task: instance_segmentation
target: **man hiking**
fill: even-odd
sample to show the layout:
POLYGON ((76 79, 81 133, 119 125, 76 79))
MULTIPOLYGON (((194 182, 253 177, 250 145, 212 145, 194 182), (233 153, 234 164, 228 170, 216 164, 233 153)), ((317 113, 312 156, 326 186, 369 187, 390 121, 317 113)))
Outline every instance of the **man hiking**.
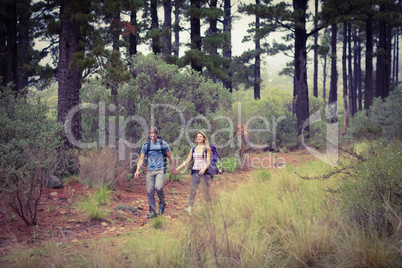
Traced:
POLYGON ((147 164, 146 181, 146 185, 149 207, 149 214, 148 218, 152 218, 157 216, 154 192, 156 190, 159 200, 159 207, 158 214, 164 215, 166 204, 163 190, 166 168, 165 155, 169 158, 170 163, 172 167, 172 172, 176 174, 175 164, 169 146, 162 138, 158 137, 158 130, 156 127, 152 126, 149 131, 149 141, 142 146, 140 158, 138 162, 136 171, 133 177, 138 178, 145 156, 147 156, 146 166, 147 164))

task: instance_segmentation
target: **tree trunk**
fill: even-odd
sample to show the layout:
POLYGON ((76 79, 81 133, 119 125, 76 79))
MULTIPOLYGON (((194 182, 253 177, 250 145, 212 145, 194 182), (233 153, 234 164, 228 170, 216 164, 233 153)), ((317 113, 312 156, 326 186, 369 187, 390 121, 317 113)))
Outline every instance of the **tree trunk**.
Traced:
POLYGON ((349 41, 347 36, 348 30, 348 22, 346 21, 344 22, 343 23, 343 43, 342 60, 342 64, 343 84, 343 90, 344 110, 344 127, 343 134, 347 134, 347 129, 349 126, 349 119, 348 98, 348 87, 347 66, 347 47, 348 41, 349 41))
MULTIPOLYGON (((209 36, 213 38, 214 35, 218 32, 217 27, 217 19, 214 15, 209 21, 210 26, 209 29, 209 36)), ((217 55, 217 45, 211 42, 210 47, 211 45, 211 49, 210 53, 213 57, 217 55)), ((210 6, 212 9, 216 9, 217 5, 217 0, 210 0, 210 6)), ((218 82, 217 81, 217 79, 216 75, 212 75, 211 78, 214 83, 218 82)))
POLYGON ((164 27, 166 31, 167 31, 165 36, 164 37, 165 44, 165 48, 163 52, 163 58, 166 59, 166 57, 171 55, 172 51, 172 40, 171 31, 172 25, 171 21, 172 21, 171 17, 172 9, 172 5, 171 0, 165 0, 163 1, 164 11, 164 27))
MULTIPOLYGON (((387 23, 384 21, 379 21, 379 40, 377 52, 377 57, 376 80, 376 97, 382 97, 384 100, 388 95, 389 81, 387 78, 388 69, 387 58, 388 53, 387 52, 387 23)), ((382 3, 380 6, 380 11, 385 11, 385 7, 382 3)))
MULTIPOLYGON (((191 40, 191 49, 195 49, 201 51, 201 30, 200 17, 198 14, 201 7, 201 1, 199 0, 191 0, 191 9, 193 9, 190 16, 191 32, 190 36, 191 40)), ((202 67, 200 63, 196 59, 192 59, 191 62, 192 67, 195 71, 202 72, 202 67)))
POLYGON ((175 16, 174 33, 175 39, 174 43, 173 52, 176 57, 179 57, 180 38, 180 12, 182 4, 182 1, 180 0, 175 0, 175 10, 174 12, 175 16))
POLYGON ((118 11, 114 12, 112 21, 111 25, 112 29, 112 47, 114 51, 119 52, 119 46, 120 28, 119 24, 120 18, 120 13, 121 12, 118 11))
POLYGON ((359 33, 354 37, 354 79, 353 77, 354 90, 353 95, 354 93, 354 110, 355 114, 358 110, 362 110, 361 86, 361 68, 360 64, 361 58, 361 50, 360 46, 359 33))
MULTIPOLYGON (((337 85, 338 81, 337 64, 337 51, 336 47, 337 41, 337 25, 332 23, 331 49, 331 78, 330 85, 329 100, 328 102, 330 106, 331 110, 331 114, 336 115, 337 115, 337 85)), ((333 117, 335 121, 336 119, 337 121, 337 117, 333 117)))
MULTIPOLYGON (((255 44, 255 51, 256 55, 255 56, 254 77, 254 99, 258 100, 260 97, 261 72, 261 68, 260 63, 261 65, 260 52, 260 39, 259 35, 260 23, 260 19, 258 15, 256 15, 255 34, 254 38, 255 44)), ((260 1, 258 0, 256 0, 257 7, 260 3, 260 1)))
POLYGON ((232 74, 230 70, 230 62, 232 57, 231 42, 231 26, 232 22, 231 13, 231 1, 229 0, 224 0, 224 16, 223 29, 224 33, 226 33, 228 37, 224 44, 223 49, 223 55, 227 60, 228 58, 228 65, 227 63, 225 67, 227 74, 228 72, 228 79, 227 79, 223 81, 223 85, 228 89, 231 94, 233 90, 232 87, 232 74))
POLYGON ((129 38, 130 42, 129 47, 129 53, 131 56, 137 54, 137 47, 138 43, 137 34, 138 30, 137 29, 137 10, 131 10, 130 20, 130 24, 134 26, 134 33, 130 33, 129 38))
POLYGON ((395 32, 393 46, 392 54, 393 52, 392 59, 392 83, 395 83, 396 79, 396 54, 398 47, 398 41, 399 37, 398 32, 399 34, 399 28, 397 28, 395 32))
POLYGON ((390 89, 391 76, 392 60, 392 27, 389 26, 389 23, 387 26, 387 40, 386 44, 387 50, 387 60, 386 65, 387 63, 387 68, 386 77, 388 85, 387 92, 387 96, 389 95, 390 89))
POLYGON ((327 59, 326 55, 324 59, 323 70, 323 97, 324 103, 328 103, 326 101, 326 86, 327 70, 327 59))
POLYGON ((372 58, 373 54, 372 25, 372 16, 369 16, 366 22, 366 66, 365 87, 365 98, 364 107, 367 111, 372 104, 372 79, 373 65, 372 58))
POLYGON ((17 52, 17 21, 16 6, 16 2, 5 5, 7 13, 5 23, 6 21, 7 37, 7 69, 6 82, 10 82, 14 83, 13 86, 13 90, 17 92, 17 61, 18 57, 17 52))
POLYGON ((299 0, 294 0, 293 5, 295 13, 299 13, 299 15, 296 19, 297 25, 295 28, 295 42, 294 85, 294 89, 295 109, 297 120, 298 136, 302 135, 303 128, 303 124, 307 126, 305 129, 308 133, 309 129, 308 121, 309 113, 308 86, 307 83, 307 69, 306 65, 307 61, 306 46, 307 35, 306 33, 305 22, 307 6, 307 0, 297 1, 299 0))
POLYGON ((21 10, 21 14, 19 14, 19 32, 18 49, 17 53, 18 57, 18 61, 17 76, 18 76, 17 83, 17 91, 20 92, 28 85, 29 71, 30 58, 29 60, 30 42, 30 33, 29 35, 30 27, 30 16, 31 12, 30 7, 30 0, 25 0, 20 3, 24 6, 21 10))
MULTIPOLYGON (((316 97, 318 97, 318 30, 314 35, 314 70, 313 89, 313 95, 316 97)), ((318 0, 315 0, 315 13, 314 28, 317 29, 318 25, 318 0)))
MULTIPOLYGON (((151 14, 151 29, 158 29, 159 25, 158 24, 157 3, 157 0, 151 0, 150 10, 151 14)), ((155 36, 152 36, 152 50, 154 54, 159 54, 161 51, 159 42, 160 42, 159 38, 155 36)))
MULTIPOLYGON (((396 76, 395 83, 398 84, 399 82, 399 36, 400 30, 398 26, 397 31, 397 37, 396 54, 396 63, 395 61, 396 69, 396 76)), ((402 30, 402 27, 401 28, 402 30)))
POLYGON ((0 83, 0 85, 4 85, 6 84, 7 70, 6 48, 6 39, 7 33, 6 29, 1 29, 0 27, 0 76, 2 77, 0 83))
MULTIPOLYGON (((119 55, 119 50, 120 44, 119 46, 120 28, 119 24, 120 18, 120 11, 116 11, 113 16, 113 20, 111 24, 112 28, 112 44, 113 52, 111 53, 118 53, 119 55)), ((113 97, 113 101, 115 106, 118 107, 118 89, 117 91, 118 86, 116 82, 112 81, 111 82, 111 96, 113 97)))
MULTIPOLYGON (((81 86, 82 71, 76 68, 70 68, 70 66, 74 53, 78 52, 82 50, 79 45, 80 31, 80 24, 70 19, 69 14, 65 15, 64 12, 68 12, 72 4, 70 0, 62 0, 60 11, 62 20, 61 21, 61 30, 60 34, 58 74, 58 122, 63 123, 67 123, 67 119, 71 124, 71 128, 67 130, 67 135, 71 134, 74 139, 79 140, 81 137, 81 116, 79 111, 75 113, 72 118, 67 118, 67 114, 76 106, 80 104, 79 93, 81 86)), ((73 147, 70 137, 68 140, 70 146, 73 147)))
POLYGON ((353 75, 354 73, 352 67, 352 52, 351 45, 352 39, 351 41, 352 33, 352 26, 350 21, 348 21, 348 27, 347 32, 348 38, 347 36, 348 52, 348 71, 349 91, 349 114, 353 116, 356 112, 355 107, 356 107, 355 88, 353 81, 353 75))

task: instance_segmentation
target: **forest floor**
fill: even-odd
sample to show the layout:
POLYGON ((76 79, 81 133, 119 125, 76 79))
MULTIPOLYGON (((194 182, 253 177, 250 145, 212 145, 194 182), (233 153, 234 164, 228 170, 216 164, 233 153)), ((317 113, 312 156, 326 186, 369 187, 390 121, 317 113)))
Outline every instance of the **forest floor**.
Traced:
MULTIPOLYGON (((44 189, 38 208, 38 225, 29 228, 19 217, 12 217, 10 212, 3 200, 0 203, 0 257, 5 256, 15 245, 23 245, 34 247, 49 241, 56 243, 80 243, 88 239, 95 240, 122 235, 127 232, 134 232, 146 228, 150 228, 150 221, 147 217, 149 213, 145 182, 145 175, 141 174, 138 179, 129 179, 127 176, 128 170, 119 175, 116 189, 112 191, 110 204, 105 207, 111 213, 103 220, 92 220, 78 208, 77 204, 95 190, 76 180, 72 180, 65 184, 63 189, 44 189), (119 204, 126 204, 138 208, 138 213, 118 211, 113 209, 119 204)), ((210 187, 218 194, 233 189, 239 185, 247 182, 258 167, 266 168, 275 173, 288 166, 297 166, 316 159, 305 150, 288 153, 249 153, 249 160, 255 168, 244 166, 233 173, 224 173, 216 175, 210 187), (279 167, 275 167, 274 163, 285 163, 279 167)), ((190 174, 182 181, 166 181, 164 188, 167 205, 164 217, 169 221, 175 221, 185 214, 184 208, 188 207, 190 174)), ((196 202, 202 195, 201 193, 197 193, 196 202)), ((159 200, 156 195, 156 203, 159 200)))

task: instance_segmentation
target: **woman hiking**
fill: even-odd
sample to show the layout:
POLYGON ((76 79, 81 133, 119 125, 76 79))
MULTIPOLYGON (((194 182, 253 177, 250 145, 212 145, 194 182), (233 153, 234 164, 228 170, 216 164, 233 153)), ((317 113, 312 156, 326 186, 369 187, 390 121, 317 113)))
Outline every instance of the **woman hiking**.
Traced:
POLYGON ((196 146, 191 149, 187 158, 176 170, 173 174, 177 174, 179 170, 188 165, 193 158, 194 162, 191 172, 191 182, 189 203, 189 207, 185 209, 191 216, 191 210, 194 203, 197 189, 200 182, 205 196, 207 200, 210 200, 209 193, 209 185, 211 177, 210 171, 208 169, 212 157, 212 153, 209 144, 208 140, 203 132, 201 131, 197 133, 195 142, 196 146))

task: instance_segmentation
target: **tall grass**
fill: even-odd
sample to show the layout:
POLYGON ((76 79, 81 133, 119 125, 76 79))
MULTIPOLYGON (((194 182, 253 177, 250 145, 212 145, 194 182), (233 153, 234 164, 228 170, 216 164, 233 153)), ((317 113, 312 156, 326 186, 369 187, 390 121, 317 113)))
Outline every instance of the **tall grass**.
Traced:
POLYGON ((101 187, 106 186, 112 189, 115 187, 116 181, 116 176, 118 168, 118 164, 116 155, 116 151, 110 148, 101 148, 103 149, 90 150, 84 153, 79 157, 80 169, 80 173, 81 179, 91 187, 101 187))
POLYGON ((109 212, 105 207, 110 201, 110 192, 111 192, 109 188, 105 186, 101 187, 99 187, 97 191, 92 195, 91 195, 80 203, 79 203, 78 207, 92 219, 104 219, 109 213, 109 212))
MULTIPOLYGON (((224 193, 210 202, 198 200, 192 216, 183 215, 178 221, 165 221, 162 228, 151 228, 138 232, 129 233, 104 243, 98 243, 102 248, 91 247, 78 254, 83 260, 95 251, 96 263, 92 261, 86 265, 101 267, 114 263, 127 267, 396 267, 401 261, 400 243, 398 239, 369 227, 364 229, 360 228, 346 217, 338 207, 337 200, 329 188, 335 189, 342 181, 336 177, 330 180, 302 180, 295 172, 303 175, 318 176, 330 168, 318 160, 297 168, 287 168, 273 174, 260 170, 255 171, 256 178, 230 192, 224 193), (114 250, 108 249, 112 243, 114 250)), ((67 263, 72 256, 57 259, 67 263)))

